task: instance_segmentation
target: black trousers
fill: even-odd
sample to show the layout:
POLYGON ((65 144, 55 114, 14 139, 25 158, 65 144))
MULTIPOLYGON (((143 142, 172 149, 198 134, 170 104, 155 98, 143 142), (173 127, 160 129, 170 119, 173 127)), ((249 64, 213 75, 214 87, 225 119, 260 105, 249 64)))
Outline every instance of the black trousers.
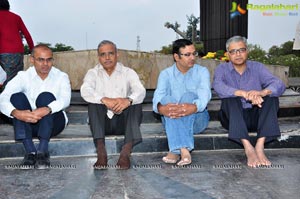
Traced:
POLYGON ((263 97, 264 101, 261 109, 257 106, 251 107, 253 108, 243 109, 241 99, 239 96, 234 98, 226 98, 222 99, 221 108, 219 114, 219 118, 221 123, 223 127, 229 131, 229 139, 233 140, 241 144, 241 139, 245 139, 249 140, 248 132, 257 132, 257 138, 266 137, 266 143, 280 136, 280 132, 277 115, 279 108, 279 101, 277 97, 263 97))
POLYGON ((105 135, 125 135, 125 143, 132 142, 134 145, 142 141, 140 129, 140 125, 142 121, 142 104, 138 104, 130 106, 126 109, 120 114, 115 114, 111 120, 107 116, 107 107, 102 104, 94 104, 90 103, 88 106, 88 111, 90 127, 94 140, 101 139, 105 138, 105 135))

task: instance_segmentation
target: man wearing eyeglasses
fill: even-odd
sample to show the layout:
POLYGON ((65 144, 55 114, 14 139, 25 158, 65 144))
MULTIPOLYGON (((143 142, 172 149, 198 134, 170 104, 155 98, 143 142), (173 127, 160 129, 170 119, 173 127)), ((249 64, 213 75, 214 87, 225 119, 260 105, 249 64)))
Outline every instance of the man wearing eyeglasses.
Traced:
POLYGON ((81 88, 81 95, 84 100, 88 102, 88 108, 89 122, 95 145, 97 149, 97 160, 93 167, 96 169, 106 169, 108 166, 107 154, 105 146, 105 135, 124 135, 125 137, 124 143, 116 166, 117 169, 130 169, 130 156, 133 146, 141 142, 142 140, 140 129, 140 125, 142 121, 142 103, 145 97, 146 91, 137 74, 133 69, 126 67, 118 61, 118 54, 116 45, 112 42, 104 39, 98 46, 98 57, 99 63, 93 68, 88 71, 84 78, 81 88))
POLYGON ((248 56, 247 42, 246 38, 239 36, 234 36, 226 42, 227 55, 230 61, 219 65, 216 69, 214 75, 213 87, 221 99, 220 121, 223 127, 229 130, 229 139, 237 142, 243 145, 247 159, 247 164, 249 167, 268 166, 272 164, 266 156, 264 152, 264 144, 281 135, 280 132, 277 118, 277 114, 279 107, 279 102, 278 98, 285 90, 285 85, 279 78, 270 73, 268 69, 261 63, 254 61, 247 60, 248 56), (257 132, 257 138, 255 146, 252 146, 248 132, 257 132))
POLYGON ((39 44, 33 48, 30 58, 30 62, 34 65, 25 71, 21 71, 10 81, 8 83, 0 96, 0 111, 12 119, 14 128, 16 141, 21 141, 24 146, 26 154, 21 164, 22 168, 34 168, 32 167, 44 168, 50 166, 50 157, 48 147, 49 142, 51 137, 55 136, 62 132, 66 125, 68 120, 66 115, 63 110, 70 105, 71 91, 70 82, 67 74, 54 67, 53 66, 53 54, 51 50, 47 45, 39 44), (37 137, 39 140, 37 147, 33 144, 33 137, 37 137))
POLYGON ((185 39, 180 39, 173 42, 173 48, 172 52, 175 63, 161 72, 159 76, 158 81, 153 100, 153 110, 161 115, 162 115, 162 122, 165 128, 167 136, 169 149, 169 153, 161 159, 163 162, 173 164, 180 166, 191 164, 192 160, 190 152, 194 149, 194 140, 193 135, 202 132, 207 127, 209 119, 209 115, 206 107, 211 98, 210 77, 208 69, 195 63, 198 54, 192 42, 185 39))

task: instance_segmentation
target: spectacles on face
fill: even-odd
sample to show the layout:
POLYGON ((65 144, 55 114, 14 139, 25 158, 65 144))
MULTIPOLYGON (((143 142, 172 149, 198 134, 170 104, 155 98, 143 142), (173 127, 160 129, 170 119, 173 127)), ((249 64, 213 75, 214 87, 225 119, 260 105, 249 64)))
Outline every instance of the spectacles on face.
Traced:
POLYGON ((33 57, 37 62, 42 63, 46 62, 47 63, 51 63, 55 60, 51 57, 52 58, 42 58, 38 57, 38 58, 33 57))
POLYGON ((186 53, 184 54, 180 53, 179 55, 187 57, 190 57, 191 55, 196 56, 198 56, 198 52, 194 52, 192 53, 186 53))
POLYGON ((104 53, 99 53, 99 56, 103 58, 109 56, 107 57, 111 57, 115 55, 115 52, 108 52, 106 53, 102 52, 104 53))
POLYGON ((228 51, 230 55, 234 55, 238 53, 245 53, 247 50, 247 48, 242 48, 238 49, 233 49, 229 51, 228 51))

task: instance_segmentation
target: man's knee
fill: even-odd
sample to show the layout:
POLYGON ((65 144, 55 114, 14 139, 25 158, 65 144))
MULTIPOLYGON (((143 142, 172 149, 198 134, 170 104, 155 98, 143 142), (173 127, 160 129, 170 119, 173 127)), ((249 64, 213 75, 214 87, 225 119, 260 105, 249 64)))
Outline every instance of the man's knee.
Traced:
POLYGON ((10 103, 11 101, 12 105, 18 109, 22 109, 21 110, 25 109, 29 109, 31 108, 29 103, 28 99, 24 93, 20 92, 18 93, 12 94, 11 98, 10 99, 10 103))
POLYGON ((57 99, 55 97, 52 93, 48 92, 43 92, 39 94, 36 100, 36 106, 39 107, 47 106, 49 104, 53 101, 57 99))

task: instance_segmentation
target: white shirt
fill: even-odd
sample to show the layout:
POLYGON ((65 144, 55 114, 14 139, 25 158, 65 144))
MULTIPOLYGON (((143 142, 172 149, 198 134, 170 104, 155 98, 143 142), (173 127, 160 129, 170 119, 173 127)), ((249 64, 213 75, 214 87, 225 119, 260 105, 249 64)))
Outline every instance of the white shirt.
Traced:
MULTIPOLYGON (((71 95, 71 88, 69 78, 67 74, 54 67, 52 67, 46 79, 42 80, 38 75, 34 67, 33 66, 24 71, 20 71, 13 79, 9 81, 4 90, 0 96, 0 108, 1 112, 11 118, 11 112, 16 108, 11 104, 10 99, 12 94, 20 92, 23 92, 27 97, 31 106, 32 110, 35 110, 36 108, 35 102, 39 94, 43 92, 50 92, 55 96, 56 100, 47 105, 52 109, 52 113, 58 112, 65 109, 70 105, 71 95)), ((66 124, 68 120, 65 113, 66 124)))
POLYGON ((0 67, 0 85, 2 85, 6 79, 7 77, 7 75, 5 71, 3 70, 1 64, 0 67))
MULTIPOLYGON (((88 71, 84 78, 83 83, 80 90, 81 91, 81 95, 85 101, 90 102, 88 103, 102 104, 101 100, 103 97, 114 98, 124 98, 128 97, 133 100, 132 104, 138 104, 142 103, 145 97, 146 91, 140 80, 138 75, 133 69, 126 67, 121 63, 117 63, 116 67, 112 74, 109 76, 101 64, 97 64, 94 68, 88 70, 88 71)), ((111 111, 108 111, 108 116, 111 118, 113 115, 111 111)))

